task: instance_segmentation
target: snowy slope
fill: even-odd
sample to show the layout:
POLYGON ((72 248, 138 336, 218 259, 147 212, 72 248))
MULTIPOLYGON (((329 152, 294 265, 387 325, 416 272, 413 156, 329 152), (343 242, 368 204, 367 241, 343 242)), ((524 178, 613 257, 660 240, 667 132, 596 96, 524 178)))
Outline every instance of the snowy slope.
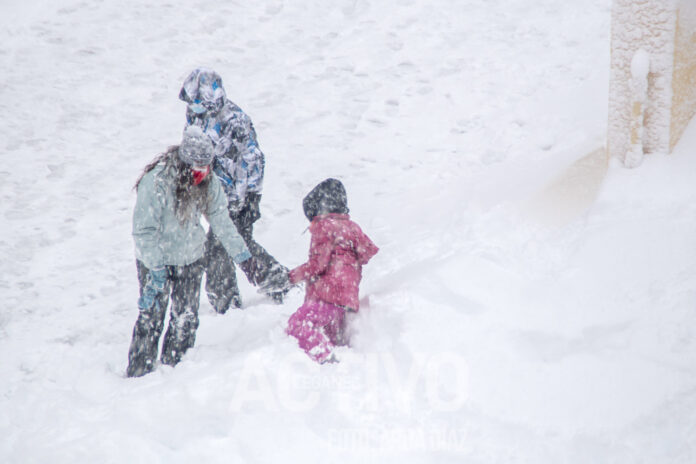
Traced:
POLYGON ((594 204, 571 221, 549 228, 523 206, 570 164, 603 144, 606 127, 610 0, 460 1, 384 0, 218 2, 214 1, 5 1, 0 5, 1 133, 0 234, 0 463, 136 462, 400 462, 693 462, 696 396, 696 315, 696 193, 694 189, 696 127, 693 123, 674 155, 651 157, 635 172, 611 165, 594 204), (353 322, 353 349, 342 353, 340 365, 314 366, 282 332, 287 319, 303 300, 299 289, 281 307, 270 304, 243 281, 244 310, 218 316, 203 298, 197 344, 175 369, 164 367, 141 379, 123 378, 136 305, 137 286, 130 228, 134 181, 149 159, 181 137, 184 107, 176 97, 185 75, 200 64, 220 72, 229 96, 252 116, 268 162, 258 240, 289 267, 304 261, 309 239, 299 201, 319 180, 332 175, 345 181, 352 215, 382 250, 365 269, 362 291, 369 304, 353 322))

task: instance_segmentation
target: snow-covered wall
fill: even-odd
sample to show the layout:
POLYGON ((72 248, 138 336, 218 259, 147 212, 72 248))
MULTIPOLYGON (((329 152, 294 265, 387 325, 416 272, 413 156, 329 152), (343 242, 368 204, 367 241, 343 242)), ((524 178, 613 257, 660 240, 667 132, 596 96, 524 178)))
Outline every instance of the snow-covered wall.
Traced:
POLYGON ((696 2, 692 0, 680 0, 678 8, 675 40, 674 61, 672 115, 670 145, 670 149, 673 149, 696 112, 696 2))
POLYGON ((612 9, 610 94, 607 148, 609 155, 618 157, 623 160, 631 147, 631 122, 633 114, 644 115, 644 129, 642 133, 643 150, 647 153, 668 152, 670 147, 670 128, 672 100, 672 81, 674 57, 674 41, 676 30, 677 0, 615 0, 612 9), (647 98, 641 111, 637 111, 635 97, 631 89, 631 64, 637 52, 646 51, 649 59, 648 89, 647 98))

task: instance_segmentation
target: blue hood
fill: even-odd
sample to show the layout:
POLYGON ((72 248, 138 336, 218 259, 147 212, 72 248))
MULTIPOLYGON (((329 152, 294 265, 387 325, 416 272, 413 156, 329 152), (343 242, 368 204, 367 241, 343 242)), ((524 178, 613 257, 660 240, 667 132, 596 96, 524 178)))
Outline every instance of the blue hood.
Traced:
POLYGON ((204 68, 198 68, 191 72, 184 82, 179 95, 179 99, 189 104, 194 103, 200 103, 213 113, 217 113, 224 105, 226 100, 226 94, 222 84, 222 79, 215 71, 204 68))

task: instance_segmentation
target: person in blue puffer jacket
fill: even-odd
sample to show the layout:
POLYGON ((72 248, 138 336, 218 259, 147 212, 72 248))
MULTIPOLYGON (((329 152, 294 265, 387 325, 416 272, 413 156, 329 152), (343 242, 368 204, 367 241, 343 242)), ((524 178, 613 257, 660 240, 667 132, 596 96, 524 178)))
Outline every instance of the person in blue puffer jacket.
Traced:
POLYGON ((137 198, 133 216, 133 233, 140 293, 138 303, 139 313, 134 329, 128 357, 127 377, 137 377, 149 373, 156 367, 158 345, 170 296, 172 301, 169 325, 162 344, 161 363, 175 366, 187 350, 193 346, 198 325, 198 313, 202 275, 204 270, 206 233, 200 223, 201 214, 205 217, 223 247, 237 264, 251 260, 251 254, 229 217, 226 196, 217 177, 210 174, 213 157, 213 145, 200 128, 192 126, 186 128, 180 145, 171 147, 147 166, 136 184, 137 198))
MULTIPOLYGON (((249 281, 271 297, 276 303, 281 303, 288 284, 287 275, 288 270, 253 239, 253 225, 260 217, 260 202, 263 185, 265 158, 259 147, 256 134, 251 119, 242 109, 227 98, 221 78, 214 70, 199 68, 192 71, 185 80, 179 94, 179 99, 187 103, 186 125, 200 127, 210 139, 214 147, 213 171, 220 181, 227 196, 229 214, 252 255, 252 259, 239 265, 249 281), (272 290, 283 287, 282 291, 272 290)), ((237 284, 233 261, 213 230, 209 230, 206 248, 206 290, 210 303, 218 313, 225 313, 231 305, 241 308, 242 304, 237 284)))

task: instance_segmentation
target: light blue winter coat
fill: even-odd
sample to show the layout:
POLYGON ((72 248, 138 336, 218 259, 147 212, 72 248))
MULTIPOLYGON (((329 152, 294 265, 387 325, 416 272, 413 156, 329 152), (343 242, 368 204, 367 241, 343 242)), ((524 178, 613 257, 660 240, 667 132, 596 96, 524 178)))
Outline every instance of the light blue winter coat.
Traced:
POLYGON ((175 214, 175 184, 176 168, 170 163, 162 162, 141 178, 137 190, 137 198, 133 216, 133 235, 135 242, 136 257, 149 269, 158 269, 168 265, 181 266, 193 263, 203 257, 206 238, 206 233, 200 222, 200 214, 204 215, 215 235, 236 263, 244 261, 251 256, 243 240, 237 231, 229 216, 227 199, 219 181, 216 176, 210 175, 208 203, 206 211, 196 211, 194 220, 181 223, 175 214))

